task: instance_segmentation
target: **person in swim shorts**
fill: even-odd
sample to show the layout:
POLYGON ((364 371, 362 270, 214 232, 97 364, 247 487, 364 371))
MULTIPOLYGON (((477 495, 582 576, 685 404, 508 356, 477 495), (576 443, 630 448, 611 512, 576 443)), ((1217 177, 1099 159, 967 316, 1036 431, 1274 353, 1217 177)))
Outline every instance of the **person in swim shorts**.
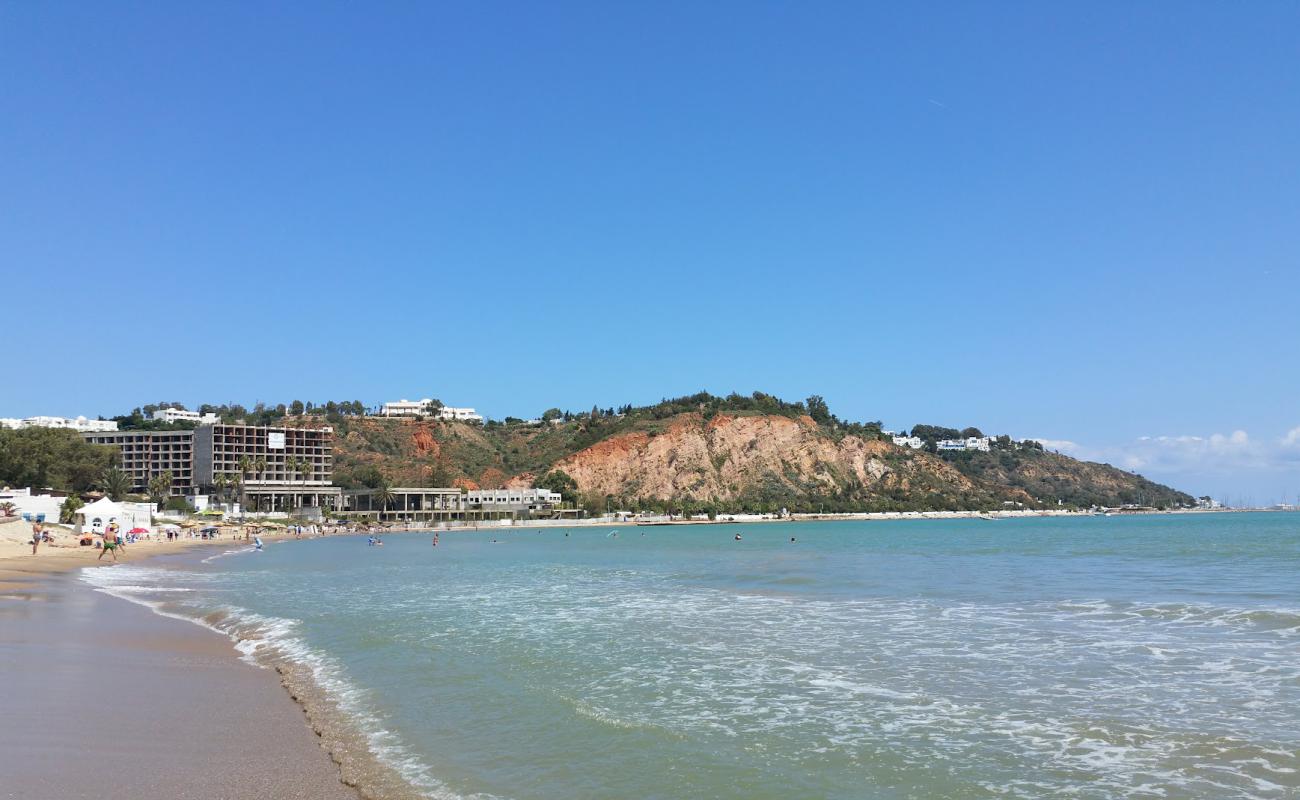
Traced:
POLYGON ((103 546, 97 560, 101 560, 106 552, 112 552, 113 556, 112 561, 117 562, 117 550, 119 546, 119 539, 116 524, 110 524, 106 529, 103 535, 103 546))

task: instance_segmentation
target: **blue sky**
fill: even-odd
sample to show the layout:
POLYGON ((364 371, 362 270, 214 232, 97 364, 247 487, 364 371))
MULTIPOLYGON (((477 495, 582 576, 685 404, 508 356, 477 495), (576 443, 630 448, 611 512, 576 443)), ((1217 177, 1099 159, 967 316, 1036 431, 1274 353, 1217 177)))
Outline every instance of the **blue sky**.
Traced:
POLYGON ((1300 494, 1300 313, 1300 6, 1290 2, 1109 4, 413 3, 390 4, 2 4, 0 12, 0 266, 7 304, 0 416, 110 414, 165 397, 196 403, 433 397, 500 416, 653 401, 702 389, 826 397, 837 414, 899 428, 926 421, 1050 439, 1068 450, 1130 466, 1190 491, 1265 501, 1300 494))

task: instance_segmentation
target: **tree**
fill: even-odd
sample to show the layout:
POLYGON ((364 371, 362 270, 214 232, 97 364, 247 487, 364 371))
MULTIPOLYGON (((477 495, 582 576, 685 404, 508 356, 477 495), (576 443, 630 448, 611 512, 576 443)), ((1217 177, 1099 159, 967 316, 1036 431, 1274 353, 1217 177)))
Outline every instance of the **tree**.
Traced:
POLYGON ((395 496, 391 489, 390 484, 386 481, 374 489, 373 501, 379 504, 385 512, 395 499, 395 496))
POLYGON ((551 408, 542 413, 541 419, 545 422, 549 422, 556 419, 558 419, 564 414, 559 408, 551 408))
POLYGON ((7 501, 3 502, 0 502, 0 516, 8 517, 17 515, 14 513, 18 507, 14 503, 7 501))
POLYGON ((100 478, 100 487, 110 499, 116 502, 122 500, 130 491, 132 487, 130 476, 118 467, 111 466, 104 470, 100 478))
POLYGON ((74 521, 76 512, 84 506, 84 502, 75 494, 67 497, 60 507, 59 522, 65 524, 70 524, 74 521))
POLYGON ((818 395, 813 395, 806 399, 806 406, 808 414, 813 420, 819 424, 829 424, 832 419, 828 405, 822 397, 818 395))
POLYGON ((152 477, 148 482, 147 487, 147 491, 151 501, 161 507, 165 502, 171 493, 172 483, 173 477, 171 471, 165 471, 152 477))
POLYGON ((571 500, 577 500, 578 486, 573 478, 562 470, 551 470, 536 481, 536 487, 556 492, 571 500))
POLYGON ((69 429, 39 428, 8 429, 0 428, 0 485, 23 486, 80 492, 88 491, 95 486, 104 470, 113 463, 118 451, 116 447, 89 444, 79 433, 69 429))
POLYGON ((960 431, 959 438, 983 438, 983 433, 976 427, 968 427, 960 431))

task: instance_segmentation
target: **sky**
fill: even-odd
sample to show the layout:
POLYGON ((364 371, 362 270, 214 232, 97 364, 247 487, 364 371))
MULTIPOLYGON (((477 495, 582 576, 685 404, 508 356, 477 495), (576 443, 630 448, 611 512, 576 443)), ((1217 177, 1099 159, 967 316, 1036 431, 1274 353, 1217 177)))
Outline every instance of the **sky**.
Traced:
POLYGON ((241 403, 434 397, 497 417, 644 403, 697 391, 823 395, 837 415, 900 429, 927 422, 1042 439, 1064 451, 1126 467, 1199 495, 1259 503, 1300 499, 1300 9, 1296 3, 421 3, 217 4, 0 2, 0 278, 5 304, 0 416, 117 414, 156 400, 241 403))

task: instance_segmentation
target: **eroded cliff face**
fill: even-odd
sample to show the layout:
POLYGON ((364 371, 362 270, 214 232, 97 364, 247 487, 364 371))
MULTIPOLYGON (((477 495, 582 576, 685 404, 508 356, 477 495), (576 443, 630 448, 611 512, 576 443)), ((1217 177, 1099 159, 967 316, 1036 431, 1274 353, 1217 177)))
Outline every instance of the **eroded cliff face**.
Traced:
POLYGON ((718 415, 706 421, 698 413, 679 416, 663 433, 636 432, 611 437, 559 461, 554 467, 570 474, 582 492, 633 498, 687 497, 699 500, 730 500, 759 492, 766 494, 829 494, 847 490, 874 494, 913 487, 922 477, 925 484, 938 483, 948 490, 974 491, 971 481, 939 460, 920 454, 908 454, 886 442, 847 436, 837 442, 819 430, 813 419, 806 417, 718 415))

